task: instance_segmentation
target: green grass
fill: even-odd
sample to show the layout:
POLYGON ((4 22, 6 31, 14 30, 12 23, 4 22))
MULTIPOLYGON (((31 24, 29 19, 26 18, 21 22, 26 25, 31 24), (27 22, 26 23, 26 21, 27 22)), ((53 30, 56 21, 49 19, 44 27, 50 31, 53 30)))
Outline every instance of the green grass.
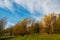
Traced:
POLYGON ((9 39, 16 37, 14 36, 0 36, 0 40, 11 40, 9 39))
POLYGON ((43 34, 38 34, 40 35, 36 34, 32 34, 32 35, 20 36, 19 36, 15 38, 10 40, 60 40, 60 34, 49 34, 51 35, 43 34))
MULTIPOLYGON (((16 38, 12 38, 9 40, 60 40, 60 34, 48 34, 50 35, 46 34, 31 34, 31 35, 19 36, 14 37, 16 38)), ((7 38, 9 38, 8 36, 7 38)))

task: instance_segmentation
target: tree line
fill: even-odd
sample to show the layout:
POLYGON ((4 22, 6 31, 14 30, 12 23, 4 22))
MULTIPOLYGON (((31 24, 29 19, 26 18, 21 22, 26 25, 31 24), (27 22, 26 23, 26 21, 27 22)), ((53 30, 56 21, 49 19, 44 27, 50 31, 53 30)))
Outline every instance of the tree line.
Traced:
POLYGON ((4 26, 7 22, 5 18, 0 20, 0 35, 17 35, 15 36, 20 35, 22 36, 25 35, 37 33, 41 33, 52 34, 60 34, 60 14, 56 14, 52 13, 48 15, 45 15, 42 20, 37 21, 29 19, 26 18, 21 21, 17 23, 13 26, 9 28, 5 29, 4 30, 4 26))

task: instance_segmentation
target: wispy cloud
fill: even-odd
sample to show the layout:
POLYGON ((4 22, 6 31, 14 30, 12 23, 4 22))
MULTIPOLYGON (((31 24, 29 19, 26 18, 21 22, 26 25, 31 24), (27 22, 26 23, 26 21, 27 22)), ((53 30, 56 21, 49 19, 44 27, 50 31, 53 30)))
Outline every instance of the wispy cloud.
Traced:
POLYGON ((8 22, 7 23, 6 28, 16 25, 14 23, 8 22))
POLYGON ((44 2, 42 8, 43 6, 43 12, 47 14, 50 12, 60 13, 60 2, 59 4, 60 1, 58 0, 48 0, 44 2))
POLYGON ((34 12, 34 10, 40 12, 42 11, 43 14, 49 14, 47 13, 52 12, 59 13, 60 11, 60 6, 58 1, 60 0, 15 0, 16 3, 27 7, 27 9, 31 11, 33 14, 34 12))
POLYGON ((25 8, 27 9, 32 13, 34 13, 34 11, 41 12, 44 14, 45 13, 46 14, 50 12, 52 12, 59 13, 60 11, 60 5, 59 0, 0 0, 0 7, 4 7, 2 8, 6 7, 11 10, 13 10, 14 9, 12 3, 13 2, 17 3, 17 4, 21 5, 25 8))
POLYGON ((9 0, 0 0, 0 7, 5 8, 7 8, 12 11, 13 10, 13 6, 11 1, 9 0))
MULTIPOLYGON (((19 5, 23 6, 24 8, 31 12, 31 17, 36 18, 34 19, 38 20, 42 17, 40 16, 33 15, 38 13, 34 13, 37 12, 39 13, 39 15, 43 14, 44 16, 45 14, 48 15, 50 11, 51 12, 60 13, 60 0, 0 0, 0 7, 4 8, 8 8, 11 12, 12 11, 13 14, 18 18, 19 18, 17 14, 13 11, 15 11, 14 5, 13 7, 13 2, 14 2, 19 5)), ((22 14, 23 13, 25 12, 21 12, 18 8, 18 12, 19 10, 22 14)), ((27 17, 27 14, 23 14, 26 15, 27 17)))
POLYGON ((0 7, 3 8, 7 8, 8 9, 15 15, 17 19, 19 18, 17 14, 14 12, 15 10, 12 3, 15 1, 11 0, 0 0, 0 7))

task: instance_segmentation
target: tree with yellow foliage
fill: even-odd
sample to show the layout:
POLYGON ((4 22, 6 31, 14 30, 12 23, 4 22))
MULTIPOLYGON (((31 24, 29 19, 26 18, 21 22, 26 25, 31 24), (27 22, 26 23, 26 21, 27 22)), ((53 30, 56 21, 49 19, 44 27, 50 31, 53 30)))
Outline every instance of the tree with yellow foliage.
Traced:
POLYGON ((56 21, 55 20, 54 27, 54 32, 56 33, 60 33, 60 15, 59 13, 56 21))
POLYGON ((29 20, 25 19, 23 20, 19 23, 14 26, 14 34, 17 35, 22 35, 26 34, 27 27, 26 29, 27 21, 29 20))
POLYGON ((53 25, 56 20, 56 14, 55 16, 52 12, 52 14, 48 14, 50 15, 44 17, 44 21, 46 26, 46 30, 48 34, 54 33, 54 29, 53 25))

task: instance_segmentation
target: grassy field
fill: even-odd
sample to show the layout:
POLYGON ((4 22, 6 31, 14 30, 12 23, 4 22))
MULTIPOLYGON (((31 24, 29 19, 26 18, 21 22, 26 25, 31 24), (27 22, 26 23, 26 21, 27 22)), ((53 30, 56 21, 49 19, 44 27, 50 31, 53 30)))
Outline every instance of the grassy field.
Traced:
MULTIPOLYGON (((32 34, 30 35, 20 36, 14 37, 16 38, 12 38, 9 40, 60 40, 60 34, 48 34, 50 35, 44 34, 32 34)), ((9 37, 8 36, 6 40, 8 40, 9 37)))

